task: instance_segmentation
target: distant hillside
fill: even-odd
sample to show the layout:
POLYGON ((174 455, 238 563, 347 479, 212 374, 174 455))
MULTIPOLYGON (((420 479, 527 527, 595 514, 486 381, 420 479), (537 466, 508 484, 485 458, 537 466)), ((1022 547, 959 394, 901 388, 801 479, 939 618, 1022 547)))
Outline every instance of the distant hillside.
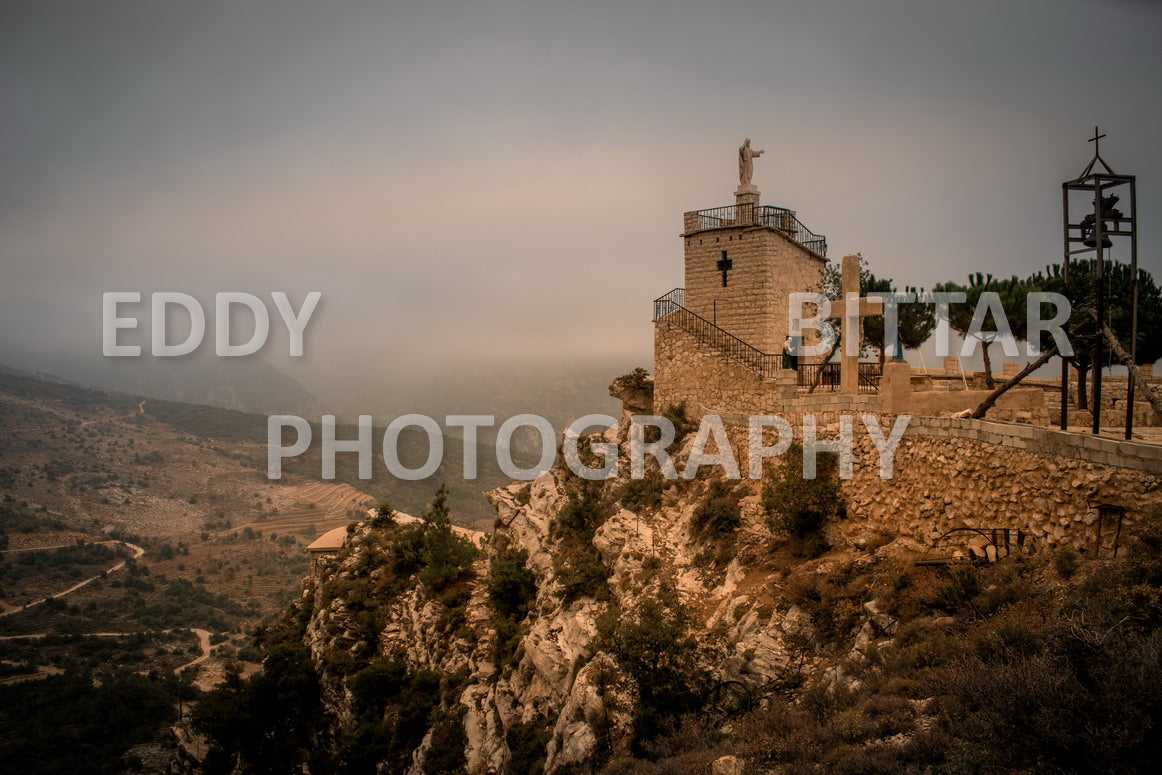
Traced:
POLYGON ((320 403, 314 395, 295 380, 260 357, 218 359, 211 353, 178 358, 106 358, 102 357, 74 358, 47 365, 46 370, 67 375, 73 382, 145 397, 200 404, 253 413, 288 413, 318 419, 320 403))
MULTIPOLYGON (((378 426, 372 430, 373 476, 370 480, 358 479, 358 457, 354 453, 338 454, 336 460, 336 478, 380 500, 389 500, 399 510, 418 516, 426 509, 439 485, 446 484, 451 492, 452 517, 457 523, 478 528, 489 526, 496 513, 483 497, 484 492, 506 484, 510 481, 498 468, 494 446, 487 444, 477 444, 477 480, 467 482, 463 476, 464 445, 463 440, 445 435, 443 461, 436 473, 428 479, 417 481, 398 480, 387 472, 381 454, 384 429, 378 426)), ((148 400, 145 406, 146 413, 179 430, 202 438, 255 445, 252 450, 256 467, 266 469, 267 416, 176 402, 148 400)), ((302 456, 283 460, 284 473, 315 479, 321 478, 321 427, 312 422, 312 445, 302 456)), ((399 458, 406 467, 420 467, 428 456, 427 434, 411 426, 399 435, 399 458)), ((341 425, 336 428, 336 438, 353 439, 358 436, 357 427, 341 425)), ((515 462, 531 466, 535 461, 514 452, 515 462)))
MULTIPOLYGON (((398 509, 418 516, 426 509, 441 482, 451 490, 452 519, 460 524, 477 528, 489 526, 496 514, 482 494, 509 481, 499 470, 493 446, 481 444, 477 450, 478 478, 474 481, 463 480, 463 441, 445 435, 443 462, 434 477, 421 481, 400 481, 387 473, 381 454, 383 428, 373 430, 373 479, 361 481, 357 475, 357 457, 350 453, 337 456, 336 478, 379 500, 388 499, 398 509)), ((143 414, 215 448, 228 444, 224 450, 249 467, 265 473, 267 418, 263 415, 188 403, 148 398, 143 405, 143 414)), ((48 402, 84 416, 136 412, 142 397, 103 390, 47 376, 3 367, 0 371, 0 392, 32 402, 48 402)), ((321 478, 319 425, 313 424, 313 446, 301 457, 284 461, 284 473, 316 480, 321 478)), ((419 466, 427 456, 427 437, 412 427, 399 436, 399 454, 404 465, 419 466)), ((338 438, 356 438, 356 428, 342 425, 337 430, 338 438)))

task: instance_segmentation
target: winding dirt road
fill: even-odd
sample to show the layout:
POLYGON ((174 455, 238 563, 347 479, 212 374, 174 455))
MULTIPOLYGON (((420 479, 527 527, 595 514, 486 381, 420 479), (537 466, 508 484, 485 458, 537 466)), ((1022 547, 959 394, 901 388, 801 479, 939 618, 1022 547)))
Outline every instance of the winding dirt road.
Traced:
MULTIPOLYGON (((210 643, 211 633, 201 628, 180 627, 163 629, 159 631, 78 633, 78 637, 132 637, 153 632, 166 634, 175 632, 188 631, 196 635, 201 653, 196 659, 172 669, 176 676, 186 669, 203 663, 211 656, 212 648, 210 643)), ((48 668, 39 669, 37 673, 13 676, 0 680, 1 685, 44 679, 50 675, 59 674, 64 671, 49 666, 48 668)), ((50 633, 25 634, 0 636, 0 641, 25 640, 40 640, 49 637, 50 633)), ((50 635, 59 635, 57 632, 50 635)))
MULTIPOLYGON (((17 607, 9 608, 0 613, 0 619, 42 604, 51 599, 59 599, 80 589, 100 578, 123 569, 127 565, 127 560, 122 560, 100 574, 90 577, 62 591, 17 607)), ((108 541, 94 542, 100 544, 120 544, 130 549, 134 554, 133 559, 137 559, 144 555, 145 551, 142 547, 127 542, 114 540, 108 541)), ((15 552, 36 551, 65 548, 76 544, 70 544, 61 546, 41 547, 5 550, 7 552, 15 552)))

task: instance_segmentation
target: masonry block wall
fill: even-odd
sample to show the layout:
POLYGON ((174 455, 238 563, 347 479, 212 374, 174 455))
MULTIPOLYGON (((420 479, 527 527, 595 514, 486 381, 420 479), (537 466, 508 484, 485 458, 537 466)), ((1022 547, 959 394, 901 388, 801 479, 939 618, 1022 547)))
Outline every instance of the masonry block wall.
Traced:
MULTIPOLYGON (((896 454, 893 479, 880 479, 873 444, 857 420, 854 478, 842 483, 851 521, 840 528, 849 534, 874 529, 907 535, 926 547, 933 537, 958 527, 1020 529, 1033 536, 1040 546, 1065 545, 1092 552, 1101 505, 1117 505, 1126 508, 1122 542, 1162 515, 1162 447, 1140 444, 1129 445, 1109 439, 1090 439, 1033 427, 950 418, 913 418, 896 454)), ((894 418, 883 416, 879 419, 885 432, 894 418)))
POLYGON ((1064 545, 1092 551, 1101 506, 1111 504, 1126 507, 1123 541, 1162 513, 1162 446, 1066 433, 1032 425, 953 418, 912 416, 897 454, 892 479, 879 477, 879 458, 860 416, 875 415, 886 437, 897 416, 881 412, 879 395, 804 394, 797 392, 791 372, 768 381, 695 340, 688 332, 660 321, 655 327, 655 412, 685 401, 691 420, 715 413, 727 422, 736 451, 745 449, 745 428, 750 414, 777 414, 788 420, 800 441, 805 415, 814 416, 820 439, 837 438, 841 416, 853 416, 855 477, 842 483, 850 517, 835 527, 853 540, 870 531, 908 536, 920 547, 928 546, 934 537, 954 528, 1019 528, 1032 536, 1039 546, 1064 545))
POLYGON ((680 327, 662 320, 655 324, 654 365, 654 410, 659 414, 668 407, 686 403, 688 417, 697 420, 707 414, 716 414, 729 419, 764 413, 777 413, 796 392, 796 373, 788 370, 772 379, 764 379, 748 368, 735 362, 708 346, 699 344, 692 335, 680 327))
POLYGON ((780 354, 789 331, 788 304, 789 293, 821 289, 823 268, 827 260, 800 245, 773 228, 761 226, 741 226, 689 232, 683 235, 685 246, 685 282, 688 308, 763 352, 780 354), (725 287, 720 263, 725 255, 731 264, 725 287))
MULTIPOLYGON (((860 415, 873 414, 887 438, 897 417, 874 412, 872 397, 800 397, 779 414, 789 421, 798 442, 802 440, 803 416, 812 413, 818 423, 818 439, 838 439, 840 415, 853 415, 853 478, 840 482, 848 517, 831 525, 838 543, 858 542, 874 532, 906 537, 922 552, 934 538, 956 528, 1017 528, 1032 537, 1036 549, 1057 545, 1093 552, 1102 507, 1123 506, 1122 543, 1162 517, 1162 447, 1065 433, 1032 426, 964 419, 912 417, 896 452, 891 478, 881 478, 878 453, 860 415)), ((740 425, 728 428, 728 437, 745 470, 746 428, 740 425)), ((775 443, 773 428, 764 439, 765 444, 775 443)))

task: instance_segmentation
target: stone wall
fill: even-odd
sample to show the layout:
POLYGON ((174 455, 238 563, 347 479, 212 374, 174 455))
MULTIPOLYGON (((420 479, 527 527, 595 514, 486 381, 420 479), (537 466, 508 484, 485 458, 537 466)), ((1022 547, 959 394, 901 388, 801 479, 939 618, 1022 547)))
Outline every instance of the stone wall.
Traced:
MULTIPOLYGON (((1099 505, 1124 506, 1123 539, 1137 531, 1146 520, 1162 514, 1162 448, 1070 434, 1034 427, 949 418, 913 418, 897 452, 892 479, 880 479, 874 446, 856 422, 855 476, 842 485, 849 504, 849 522, 841 528, 852 533, 870 529, 906 534, 927 546, 933 538, 955 528, 1017 528, 1027 532, 1043 545, 1058 544, 1093 551, 1099 505)), ((883 417, 880 423, 887 428, 889 418, 883 417)))
POLYGON ((780 354, 788 333, 788 300, 790 292, 821 288, 822 272, 826 259, 810 251, 772 228, 748 226, 714 229, 684 235, 686 300, 688 308, 763 352, 780 354), (718 264, 725 250, 733 266, 728 275, 728 283, 724 288, 718 264))
POLYGON ((748 368, 730 359, 708 346, 699 344, 693 336, 680 327, 663 320, 655 324, 654 408, 657 413, 684 402, 689 417, 696 420, 706 414, 720 415, 727 424, 745 424, 752 414, 778 414, 789 418, 808 413, 816 415, 820 424, 834 422, 839 415, 880 411, 880 397, 872 392, 851 396, 823 390, 812 394, 798 392, 796 372, 788 369, 771 379, 764 379, 748 368))
MULTIPOLYGON (((881 413, 881 397, 876 394, 846 395, 829 392, 806 394, 796 390, 793 372, 767 381, 698 342, 690 334, 663 321, 655 326, 655 412, 685 401, 691 420, 718 413, 733 429, 731 434, 736 451, 744 449, 743 427, 752 414, 776 414, 788 419, 800 440, 803 416, 814 415, 821 439, 835 438, 840 416, 853 415, 856 447, 854 477, 843 484, 851 516, 839 529, 852 533, 880 530, 907 535, 926 547, 936 536, 957 527, 1022 529, 1042 544, 1063 544, 1092 549, 1099 506, 1114 505, 1126 508, 1123 536, 1134 533, 1145 519, 1162 512, 1162 446, 1070 433, 1028 424, 913 415, 895 458, 893 478, 880 478, 879 457, 858 415, 874 414, 887 436, 896 415, 881 413)), ((1024 391, 1009 398, 1020 411, 1029 397, 1024 391)))
POLYGON ((686 403, 688 417, 697 419, 706 414, 740 417, 763 413, 777 413, 795 393, 796 373, 789 370, 773 379, 765 379, 741 364, 734 362, 707 346, 700 346, 692 335, 676 325, 663 320, 655 324, 653 409, 659 414, 668 407, 686 403))

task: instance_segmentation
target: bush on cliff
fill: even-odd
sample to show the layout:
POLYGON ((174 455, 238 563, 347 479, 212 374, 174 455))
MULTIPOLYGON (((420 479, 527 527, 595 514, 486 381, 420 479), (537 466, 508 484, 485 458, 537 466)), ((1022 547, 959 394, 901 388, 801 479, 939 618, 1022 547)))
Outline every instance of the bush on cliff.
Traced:
POLYGON ((505 547, 493 559, 490 574, 486 585, 490 601, 495 611, 493 619, 496 642, 496 657, 501 664, 515 652, 521 636, 520 624, 528 614, 530 605, 536 596, 536 576, 527 568, 528 550, 505 547))
POLYGON ((562 589, 562 599, 566 605, 578 599, 590 598, 600 601, 607 601, 612 597, 608 584, 611 572, 602 562, 597 550, 591 545, 576 545, 562 551, 554 561, 554 569, 557 575, 557 581, 562 589))
POLYGON ((818 453, 816 457, 816 475, 809 479, 803 476, 803 451, 801 445, 793 444, 783 456, 782 464, 770 474, 763 488, 762 501, 768 515, 768 524, 773 531, 788 537, 792 552, 797 556, 808 558, 819 556, 828 549, 824 533, 825 524, 830 520, 843 517, 845 511, 838 480, 838 459, 834 453, 818 453))
POLYGON ((716 479, 711 484, 706 496, 694 511, 692 525, 697 538, 716 538, 734 533, 741 524, 741 512, 739 498, 731 481, 723 479, 716 479))
POLYGON ((455 584, 468 580, 471 576, 471 566, 477 556, 477 550, 471 542, 455 533, 452 529, 447 501, 449 493, 446 486, 441 485, 430 508, 423 516, 425 527, 422 554, 423 567, 419 574, 419 581, 430 594, 439 595, 455 584))
POLYGON ((632 747, 638 754, 646 754, 649 742, 662 733, 673 729, 683 715, 700 708, 700 693, 707 679, 698 659, 698 645, 690 632, 692 613, 683 605, 672 587, 664 585, 654 593, 644 596, 634 611, 613 608, 598 620, 597 648, 613 655, 628 678, 635 698, 632 747))
POLYGON ((621 504, 625 509, 636 512, 653 509, 661 504, 665 480, 659 468, 655 465, 649 465, 642 479, 629 479, 621 486, 617 496, 621 504))
POLYGON ((527 615, 530 603, 536 596, 536 577, 527 566, 528 556, 527 550, 506 548, 497 553, 493 560, 487 586, 490 601, 498 614, 519 621, 527 615))
POLYGON ((566 604, 585 597, 608 601, 610 595, 607 581, 611 574, 603 564, 597 551, 591 544, 596 531, 613 512, 613 506, 608 501, 600 482, 578 479, 571 488, 567 499, 553 524, 552 533, 559 543, 554 562, 554 570, 566 604))

